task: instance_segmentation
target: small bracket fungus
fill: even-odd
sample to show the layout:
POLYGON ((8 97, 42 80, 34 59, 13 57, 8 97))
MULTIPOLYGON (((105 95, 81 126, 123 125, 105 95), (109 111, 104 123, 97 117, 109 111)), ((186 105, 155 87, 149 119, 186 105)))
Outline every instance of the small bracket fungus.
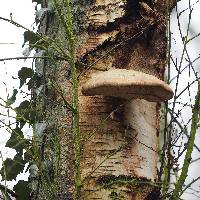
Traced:
MULTIPOLYGON (((112 106, 108 106, 106 105, 112 101, 109 99, 95 98, 95 100, 88 98, 81 98, 83 107, 96 108, 95 112, 83 111, 85 112, 80 114, 83 123, 87 120, 91 127, 101 126, 103 120, 108 116, 112 119, 107 121, 101 131, 87 142, 88 148, 86 153, 87 161, 85 161, 87 168, 84 173, 87 174, 88 171, 92 170, 98 166, 102 165, 102 167, 96 171, 94 177, 98 177, 103 172, 103 177, 111 173, 115 178, 124 175, 140 179, 141 177, 154 182, 157 177, 157 163, 158 155, 156 151, 158 143, 159 129, 159 108, 156 102, 159 102, 167 100, 173 97, 173 92, 168 84, 154 76, 138 71, 123 69, 109 69, 108 71, 93 73, 82 85, 82 94, 85 96, 91 96, 98 95, 116 97, 122 98, 122 101, 117 102, 117 106, 114 101, 112 106), (120 146, 124 146, 124 148, 115 154, 112 159, 108 159, 101 165, 101 161, 111 149, 115 149, 120 146), (89 154, 92 158, 87 158, 89 154), (91 107, 90 103, 94 104, 91 107), (113 110, 112 108, 117 108, 113 110)), ((138 195, 141 195, 142 191, 138 191, 138 195)), ((134 196, 134 199, 145 199, 143 198, 138 198, 134 196)), ((125 191, 129 191, 128 186, 125 191)))
POLYGON ((118 97, 129 100, 132 99, 144 99, 148 101, 155 102, 159 102, 171 99, 173 96, 173 92, 169 85, 163 81, 152 75, 147 74, 142 72, 132 70, 120 69, 112 69, 107 71, 98 73, 94 73, 90 79, 83 85, 82 90, 83 95, 88 96, 100 95, 118 97))

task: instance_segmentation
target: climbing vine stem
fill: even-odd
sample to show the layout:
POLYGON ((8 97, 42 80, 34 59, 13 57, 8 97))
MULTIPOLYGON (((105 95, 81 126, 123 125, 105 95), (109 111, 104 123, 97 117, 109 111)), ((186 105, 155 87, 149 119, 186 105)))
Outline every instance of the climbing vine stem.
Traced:
POLYGON ((182 189, 188 174, 188 169, 190 164, 191 158, 192 153, 194 145, 195 137, 197 130, 199 127, 200 109, 200 81, 198 81, 198 89, 196 97, 195 104, 193 108, 192 122, 191 126, 191 130, 189 139, 187 145, 187 151, 185 156, 181 174, 175 185, 175 188, 170 199, 171 200, 175 200, 179 199, 180 195, 182 189))
POLYGON ((74 30, 73 14, 72 9, 72 2, 69 0, 63 0, 63 3, 66 10, 63 12, 58 2, 58 0, 54 0, 54 3, 60 20, 64 28, 68 45, 68 49, 70 60, 69 58, 68 62, 71 68, 72 76, 72 105, 73 109, 72 126, 72 131, 74 139, 75 159, 75 192, 74 197, 76 200, 80 199, 81 187, 80 164, 81 146, 80 141, 81 141, 80 137, 79 118, 79 104, 78 89, 79 85, 78 76, 76 65, 75 46, 77 45, 75 44, 76 38, 74 30))

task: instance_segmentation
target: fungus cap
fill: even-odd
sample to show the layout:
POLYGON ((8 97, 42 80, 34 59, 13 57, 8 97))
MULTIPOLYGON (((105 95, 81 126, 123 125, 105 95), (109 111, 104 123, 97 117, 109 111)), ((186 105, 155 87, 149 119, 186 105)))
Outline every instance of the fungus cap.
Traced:
POLYGON ((132 70, 120 69, 113 69, 106 71, 92 74, 91 78, 89 78, 87 82, 83 85, 82 90, 83 95, 88 96, 100 95, 107 96, 118 97, 126 99, 144 99, 153 102, 158 102, 168 100, 173 97, 173 92, 169 85, 163 81, 152 75, 147 74, 142 72, 132 70))

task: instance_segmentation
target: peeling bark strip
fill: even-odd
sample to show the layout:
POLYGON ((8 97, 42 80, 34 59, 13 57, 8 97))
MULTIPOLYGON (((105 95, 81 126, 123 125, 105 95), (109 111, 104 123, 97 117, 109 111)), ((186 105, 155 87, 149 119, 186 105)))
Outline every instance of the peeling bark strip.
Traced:
MULTIPOLYGON (((80 91, 79 103, 80 113, 80 125, 83 142, 83 150, 81 160, 81 174, 83 182, 82 199, 100 199, 104 200, 111 199, 115 196, 119 199, 136 200, 147 198, 154 188, 151 184, 140 184, 141 181, 154 182, 157 178, 157 149, 159 130, 159 104, 142 100, 133 100, 127 101, 116 98, 99 96, 87 97, 82 95, 80 91), (99 183, 100 180, 109 179, 109 185, 103 182, 99 183), (129 181, 133 179, 136 181, 129 181), (122 178, 125 177, 126 181, 122 178)), ((164 6, 158 1, 155 5, 136 1, 127 1, 97 0, 92 4, 86 6, 85 13, 84 29, 80 34, 81 47, 77 50, 77 56, 88 66, 96 64, 89 69, 87 67, 81 71, 86 75, 80 77, 80 90, 82 85, 86 83, 89 77, 98 70, 107 70, 117 68, 124 69, 132 69, 144 72, 155 76, 162 79, 163 77, 166 56, 165 13, 159 13, 155 10, 165 10, 164 6), (99 61, 103 54, 103 59, 99 61), (108 52, 107 56, 104 55, 108 52)))

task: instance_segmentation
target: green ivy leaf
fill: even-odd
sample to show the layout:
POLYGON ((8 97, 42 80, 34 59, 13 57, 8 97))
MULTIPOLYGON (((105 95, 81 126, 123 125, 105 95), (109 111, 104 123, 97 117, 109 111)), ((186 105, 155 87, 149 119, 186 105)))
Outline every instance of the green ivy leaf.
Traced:
POLYGON ((42 81, 43 81, 42 77, 40 76, 36 73, 35 73, 32 78, 31 78, 27 84, 28 86, 28 90, 31 90, 32 88, 36 88, 35 89, 40 87, 42 85, 42 81))
POLYGON ((19 90, 15 89, 14 88, 13 93, 11 97, 7 99, 6 104, 6 106, 9 106, 13 104, 16 100, 16 96, 18 92, 18 91, 19 90))
POLYGON ((17 119, 17 123, 20 123, 20 128, 23 128, 24 124, 25 125, 27 121, 26 121, 29 117, 29 112, 30 102, 26 100, 22 102, 21 102, 19 106, 15 108, 15 110, 17 114, 16 119, 17 119))
POLYGON ((21 128, 28 122, 30 123, 28 124, 33 124, 35 121, 36 115, 36 111, 33 105, 33 103, 26 100, 22 102, 21 102, 19 106, 16 108, 15 109, 15 110, 17 114, 17 122, 21 123, 20 124, 20 128, 21 128))
POLYGON ((13 129, 11 135, 10 139, 7 141, 6 146, 7 147, 11 148, 16 150, 19 155, 22 155, 23 153, 23 149, 24 145, 23 145, 25 141, 23 133, 20 128, 16 127, 18 128, 13 129))
POLYGON ((38 35, 31 31, 25 31, 24 34, 24 44, 21 46, 24 47, 25 43, 28 42, 29 42, 30 45, 34 45, 40 38, 38 35))
POLYGON ((16 179, 17 175, 22 172, 24 168, 26 163, 23 159, 19 154, 16 154, 14 158, 12 159, 8 158, 5 160, 3 165, 0 171, 0 173, 2 177, 3 180, 5 180, 5 179, 9 181, 15 179, 16 179), (5 173, 4 171, 5 169, 5 173))
POLYGON ((20 88, 25 84, 27 79, 30 78, 32 78, 34 74, 34 73, 33 69, 25 67, 22 67, 18 72, 18 76, 20 80, 20 87, 18 88, 20 88))
POLYGON ((40 35, 35 33, 31 31, 25 31, 24 34, 24 44, 21 46, 24 47, 24 46, 28 41, 29 43, 29 48, 30 52, 33 48, 36 48, 42 50, 46 50, 48 48, 49 44, 44 38, 40 33, 40 35))
POLYGON ((30 199, 31 189, 29 187, 28 181, 19 180, 19 182, 15 185, 13 189, 15 192, 17 196, 17 198, 15 199, 20 200, 26 200, 30 199))

